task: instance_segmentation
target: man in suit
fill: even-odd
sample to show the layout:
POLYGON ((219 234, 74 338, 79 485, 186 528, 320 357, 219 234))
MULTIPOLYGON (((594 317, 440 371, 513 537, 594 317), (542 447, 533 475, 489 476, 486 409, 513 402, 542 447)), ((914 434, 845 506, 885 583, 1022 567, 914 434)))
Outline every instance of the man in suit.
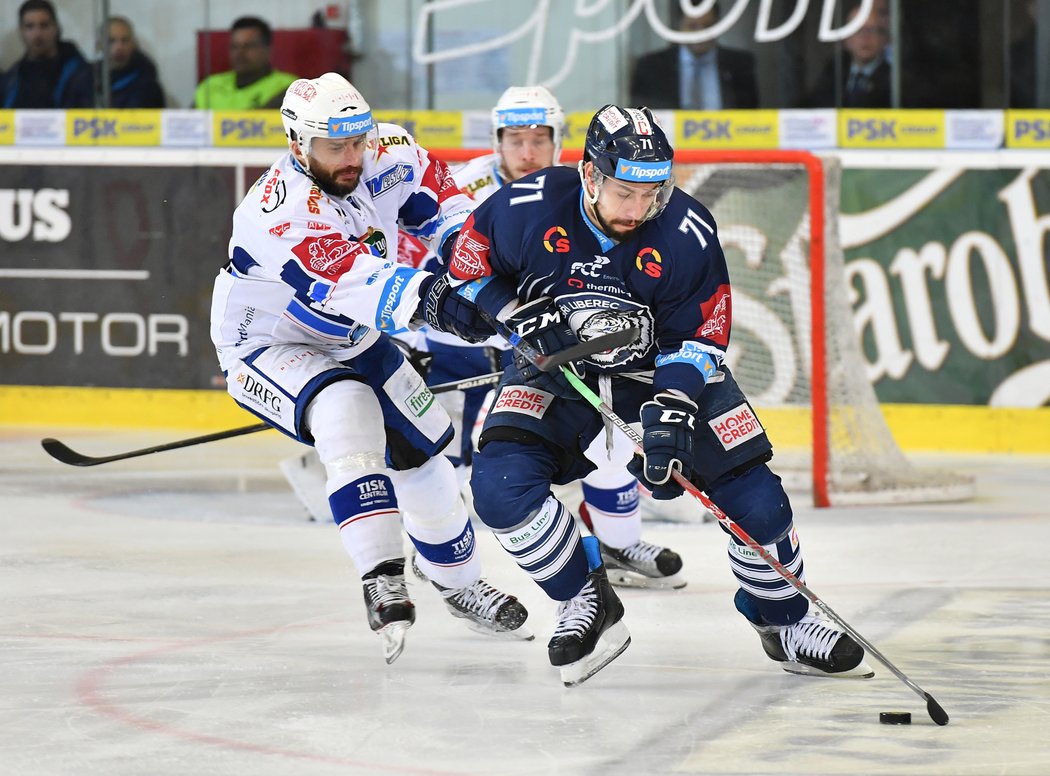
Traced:
MULTIPOLYGON (((632 105, 661 109, 722 110, 758 108, 758 100, 754 56, 749 52, 717 45, 715 39, 700 42, 673 45, 665 49, 644 55, 637 59, 630 78, 630 97, 632 105)), ((676 28, 682 32, 698 32, 712 26, 720 16, 716 7, 703 16, 691 17, 683 13, 676 28)))
MULTIPOLYGON (((828 62, 808 100, 809 107, 879 108, 892 108, 891 87, 891 66, 887 57, 890 35, 888 27, 888 14, 880 13, 877 5, 859 30, 842 42, 847 58, 838 69, 834 61, 828 62), (837 85, 841 90, 841 103, 837 103, 837 85)), ((851 22, 860 10, 858 5, 850 11, 847 18, 851 22)))

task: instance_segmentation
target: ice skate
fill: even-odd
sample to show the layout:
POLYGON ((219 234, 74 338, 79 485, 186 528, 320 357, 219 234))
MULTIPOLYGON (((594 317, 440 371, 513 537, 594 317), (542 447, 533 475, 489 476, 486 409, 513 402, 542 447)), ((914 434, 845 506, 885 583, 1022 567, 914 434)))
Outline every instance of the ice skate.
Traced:
POLYGON ((640 540, 635 544, 623 549, 616 549, 600 543, 601 556, 606 568, 610 583, 615 586, 657 589, 679 589, 686 586, 686 580, 678 573, 682 567, 681 557, 672 550, 640 540))
POLYGON ((389 664, 395 661, 404 648, 405 635, 415 620, 414 606, 408 596, 404 575, 404 560, 396 560, 382 563, 363 577, 363 589, 369 627, 381 637, 385 661, 389 664))
POLYGON ((864 649, 850 636, 824 617, 811 611, 798 622, 789 626, 758 624, 747 617, 760 636, 763 648, 769 658, 780 663, 785 671, 796 674, 828 676, 839 678, 872 678, 875 671, 864 661, 864 649))
MULTIPOLYGON (((687 584, 679 573, 682 567, 682 560, 677 553, 669 549, 640 540, 631 546, 621 549, 611 547, 598 540, 602 560, 605 565, 610 583, 615 586, 655 589, 681 589, 687 584)), ((589 530, 594 531, 586 502, 580 502, 579 515, 589 530)))
MULTIPOLYGON (((455 617, 465 620, 467 627, 476 632, 502 639, 532 640, 535 636, 525 623, 528 616, 526 608, 513 596, 501 592, 481 578, 471 585, 457 589, 447 588, 431 580, 431 584, 439 591, 449 612, 455 617)), ((414 575, 423 580, 428 579, 416 563, 414 555, 412 566, 414 575)))
MULTIPOLYGON (((548 645, 549 658, 552 665, 559 667, 562 680, 566 687, 580 684, 606 666, 626 649, 632 639, 623 620, 624 608, 610 584, 604 565, 600 565, 588 574, 585 585, 575 597, 559 604, 557 611, 557 622, 554 633, 548 645)), ((593 537, 584 537, 584 543, 597 542, 593 537)), ((588 556, 597 555, 596 548, 588 556)))

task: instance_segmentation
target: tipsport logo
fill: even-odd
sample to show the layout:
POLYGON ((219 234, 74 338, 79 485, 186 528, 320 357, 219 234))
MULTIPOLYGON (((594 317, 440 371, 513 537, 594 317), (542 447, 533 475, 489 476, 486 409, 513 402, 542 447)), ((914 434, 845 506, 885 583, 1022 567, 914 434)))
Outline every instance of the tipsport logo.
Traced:
POLYGON ((617 165, 615 177, 623 180, 643 182, 652 182, 665 180, 670 177, 672 165, 671 161, 658 162, 625 161, 621 159, 617 165))
POLYGON ((533 107, 505 109, 497 112, 497 126, 512 126, 543 125, 547 123, 546 112, 543 108, 533 107))
POLYGON ((344 137, 348 137, 364 133, 370 130, 374 124, 373 118, 371 112, 359 116, 351 119, 337 118, 330 118, 328 122, 328 136, 333 138, 344 137))

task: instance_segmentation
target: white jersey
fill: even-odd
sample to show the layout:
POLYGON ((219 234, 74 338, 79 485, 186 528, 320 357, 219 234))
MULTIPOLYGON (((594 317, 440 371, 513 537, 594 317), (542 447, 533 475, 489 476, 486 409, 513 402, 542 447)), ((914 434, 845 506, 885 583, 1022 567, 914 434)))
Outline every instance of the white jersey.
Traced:
POLYGON ((418 306, 418 288, 427 273, 396 263, 399 227, 436 250, 463 224, 475 205, 458 190, 444 163, 430 157, 401 126, 382 123, 378 125, 378 153, 366 153, 359 185, 348 197, 334 197, 323 192, 289 153, 277 161, 253 186, 234 213, 228 265, 215 281, 210 331, 223 367, 263 346, 290 342, 352 349, 340 358, 350 358, 374 343, 380 332, 393 333, 406 329, 418 306))
MULTIPOLYGON (((476 205, 481 203, 504 185, 504 181, 500 173, 500 158, 498 154, 493 153, 474 158, 463 164, 451 169, 451 173, 459 190, 473 199, 476 205)), ((426 335, 427 339, 444 344, 468 347, 479 347, 475 345, 470 345, 452 334, 428 329, 426 335)), ((510 346, 500 335, 495 335, 481 345, 505 349, 510 346)))

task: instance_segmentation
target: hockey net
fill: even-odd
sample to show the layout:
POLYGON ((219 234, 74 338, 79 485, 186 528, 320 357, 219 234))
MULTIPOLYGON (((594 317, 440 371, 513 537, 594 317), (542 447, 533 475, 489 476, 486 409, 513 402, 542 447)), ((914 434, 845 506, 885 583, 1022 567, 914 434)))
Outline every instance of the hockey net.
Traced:
MULTIPOLYGON (((676 185, 712 210, 733 283, 733 328, 727 363, 767 429, 774 446, 773 468, 793 487, 811 486, 816 506, 962 500, 974 496, 974 480, 949 472, 916 467, 900 450, 882 414, 853 325, 837 219, 841 170, 836 159, 793 151, 677 151, 675 161, 676 185)), ((564 163, 576 163, 580 153, 566 150, 561 157, 564 163)))

